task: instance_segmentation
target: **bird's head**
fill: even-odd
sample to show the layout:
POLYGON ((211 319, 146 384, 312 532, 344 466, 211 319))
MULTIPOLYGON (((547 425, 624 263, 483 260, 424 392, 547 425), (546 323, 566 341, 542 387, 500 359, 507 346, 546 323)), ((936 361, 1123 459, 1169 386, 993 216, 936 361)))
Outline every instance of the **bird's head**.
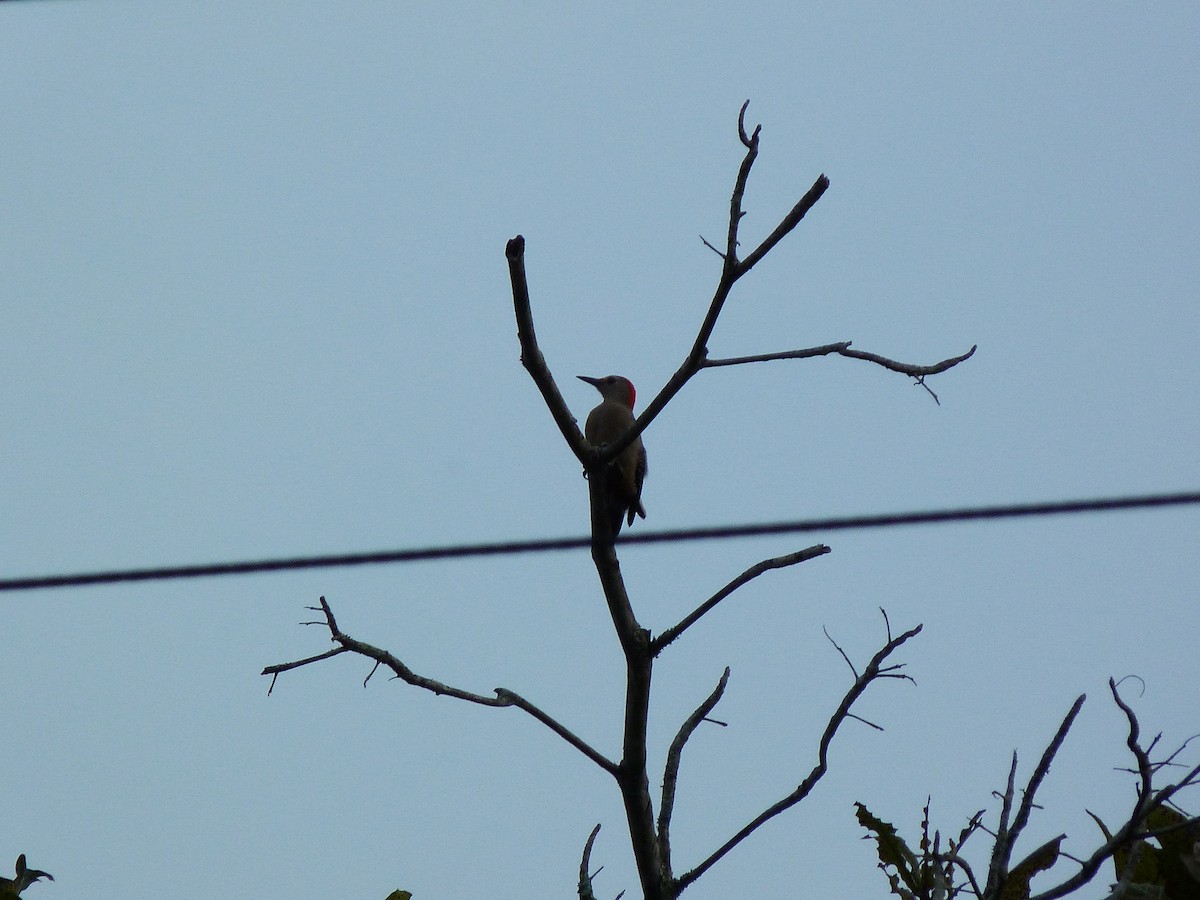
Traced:
POLYGON ((615 375, 611 375, 600 378, 595 378, 587 376, 576 376, 580 379, 592 385, 598 390, 605 400, 610 400, 626 406, 632 411, 635 402, 636 392, 632 382, 623 376, 615 375))

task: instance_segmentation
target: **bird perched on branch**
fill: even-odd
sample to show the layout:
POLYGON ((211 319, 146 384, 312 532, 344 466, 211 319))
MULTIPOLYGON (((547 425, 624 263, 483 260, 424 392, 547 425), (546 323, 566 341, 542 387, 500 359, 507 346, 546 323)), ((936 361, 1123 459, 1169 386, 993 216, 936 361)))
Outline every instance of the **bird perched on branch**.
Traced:
MULTIPOLYGON (((603 447, 616 441, 634 425, 633 408, 636 396, 633 384, 623 376, 611 375, 601 378, 576 376, 597 388, 603 398, 601 403, 590 412, 585 423, 584 434, 589 443, 597 447, 603 447)), ((640 435, 611 462, 607 482, 607 501, 613 537, 619 533, 623 518, 632 526, 635 514, 645 518, 646 514, 641 498, 643 481, 647 471, 646 452, 640 435)))
POLYGON ((17 858, 15 866, 15 878, 11 879, 0 877, 0 899, 14 897, 19 897, 22 891, 31 884, 43 877, 53 882, 53 876, 44 871, 27 868, 25 854, 20 854, 17 858))

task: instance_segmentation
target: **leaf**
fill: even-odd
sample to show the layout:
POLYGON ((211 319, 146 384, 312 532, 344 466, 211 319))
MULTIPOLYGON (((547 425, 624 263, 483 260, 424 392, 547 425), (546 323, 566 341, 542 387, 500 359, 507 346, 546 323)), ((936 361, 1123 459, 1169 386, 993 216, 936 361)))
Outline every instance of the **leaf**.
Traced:
POLYGON ((412 896, 411 892, 400 890, 395 890, 386 897, 385 900, 411 900, 412 896))
MULTIPOLYGON (((1157 807, 1145 818, 1144 827, 1147 832, 1165 832, 1154 837, 1161 847, 1141 839, 1114 851, 1113 859, 1118 881, 1122 879, 1132 853, 1136 849, 1137 859, 1134 871, 1128 880, 1131 885, 1158 890, 1166 900, 1200 900, 1200 822, 1184 827, 1189 818, 1168 807, 1157 807)), ((1108 840, 1111 834, 1105 824, 1095 815, 1091 814, 1108 840)))
POLYGON ((1189 817, 1165 806, 1153 810, 1147 817, 1146 826, 1148 832, 1164 831, 1154 838, 1162 847, 1157 852, 1158 876, 1154 881, 1163 887, 1165 895, 1170 900, 1200 900, 1200 880, 1193 873, 1193 868, 1200 868, 1200 859, 1197 855, 1197 844, 1200 840, 1200 823, 1187 824, 1189 817))
POLYGON ((1053 866, 1058 859, 1060 844, 1066 835, 1060 835, 1037 849, 1010 871, 1001 894, 1001 900, 1027 900, 1030 896, 1030 881, 1034 875, 1053 866))
POLYGON ((920 891, 919 881, 916 873, 917 859, 911 850, 898 835, 894 826, 877 818, 861 803, 856 803, 856 816, 860 824, 874 835, 877 845, 877 850, 881 865, 886 870, 889 866, 897 871, 895 875, 889 874, 894 894, 904 895, 896 882, 897 875, 912 892, 920 891))

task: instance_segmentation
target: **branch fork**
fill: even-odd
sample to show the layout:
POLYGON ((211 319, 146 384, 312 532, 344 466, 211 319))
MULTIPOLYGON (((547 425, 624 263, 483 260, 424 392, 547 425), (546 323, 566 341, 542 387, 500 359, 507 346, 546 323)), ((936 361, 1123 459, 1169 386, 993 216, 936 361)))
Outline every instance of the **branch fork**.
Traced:
MULTIPOLYGON (((747 100, 738 113, 737 132, 745 151, 733 185, 723 251, 701 238, 722 260, 720 276, 694 341, 680 365, 623 436, 599 449, 588 444, 560 391, 537 342, 524 263, 525 239, 518 234, 505 245, 522 365, 527 369, 564 441, 588 475, 592 526, 592 557, 626 663, 626 696, 620 760, 605 756, 550 715, 508 688, 497 688, 491 696, 447 684, 417 673, 391 653, 343 633, 324 597, 320 599, 321 620, 309 624, 325 625, 336 647, 321 654, 265 668, 263 674, 272 676, 271 690, 279 674, 350 652, 375 663, 363 684, 382 666, 409 685, 437 694, 487 707, 515 707, 540 722, 616 779, 622 798, 641 888, 646 900, 672 900, 734 847, 770 819, 803 800, 827 771, 829 744, 847 718, 867 722, 850 710, 865 690, 879 679, 908 678, 888 658, 922 629, 919 625, 894 638, 889 627, 886 642, 860 673, 850 664, 854 681, 820 737, 817 762, 795 791, 770 806, 695 867, 678 879, 672 875, 670 832, 683 747, 720 701, 730 677, 728 668, 705 700, 684 720, 671 744, 664 767, 659 814, 655 819, 649 788, 647 745, 651 675, 655 658, 740 587, 769 570, 793 566, 830 552, 821 544, 762 561, 749 568, 656 638, 638 622, 623 580, 601 491, 609 464, 645 430, 684 386, 703 369, 835 354, 867 361, 920 380, 967 360, 975 350, 932 365, 911 365, 853 349, 849 341, 762 355, 720 359, 710 359, 708 345, 721 312, 735 284, 797 227, 830 186, 829 179, 822 173, 769 234, 743 258, 739 256, 744 195, 759 148, 762 125, 746 130, 747 100)), ((599 825, 587 839, 580 868, 578 889, 581 900, 594 900, 589 862, 599 825)), ((849 656, 833 643, 849 665, 849 656)))

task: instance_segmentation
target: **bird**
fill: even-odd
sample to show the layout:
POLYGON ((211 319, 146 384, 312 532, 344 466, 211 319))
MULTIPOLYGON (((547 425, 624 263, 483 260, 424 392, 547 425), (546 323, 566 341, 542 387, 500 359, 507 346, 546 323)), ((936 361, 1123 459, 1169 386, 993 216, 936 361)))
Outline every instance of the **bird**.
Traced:
MULTIPOLYGON (((623 376, 613 375, 597 378, 580 375, 579 379, 593 385, 604 399, 588 414, 583 434, 591 445, 601 448, 616 441, 634 425, 633 407, 637 393, 631 381, 623 376)), ((645 519, 646 513, 641 498, 643 482, 647 471, 647 456, 640 434, 610 464, 611 469, 607 482, 607 503, 613 537, 619 533, 624 518, 631 527, 636 514, 645 519)))
POLYGON ((31 884, 43 877, 51 881, 55 880, 48 872, 27 868, 25 854, 20 854, 17 858, 15 865, 15 878, 11 879, 0 877, 0 899, 7 897, 19 897, 22 891, 31 884))

